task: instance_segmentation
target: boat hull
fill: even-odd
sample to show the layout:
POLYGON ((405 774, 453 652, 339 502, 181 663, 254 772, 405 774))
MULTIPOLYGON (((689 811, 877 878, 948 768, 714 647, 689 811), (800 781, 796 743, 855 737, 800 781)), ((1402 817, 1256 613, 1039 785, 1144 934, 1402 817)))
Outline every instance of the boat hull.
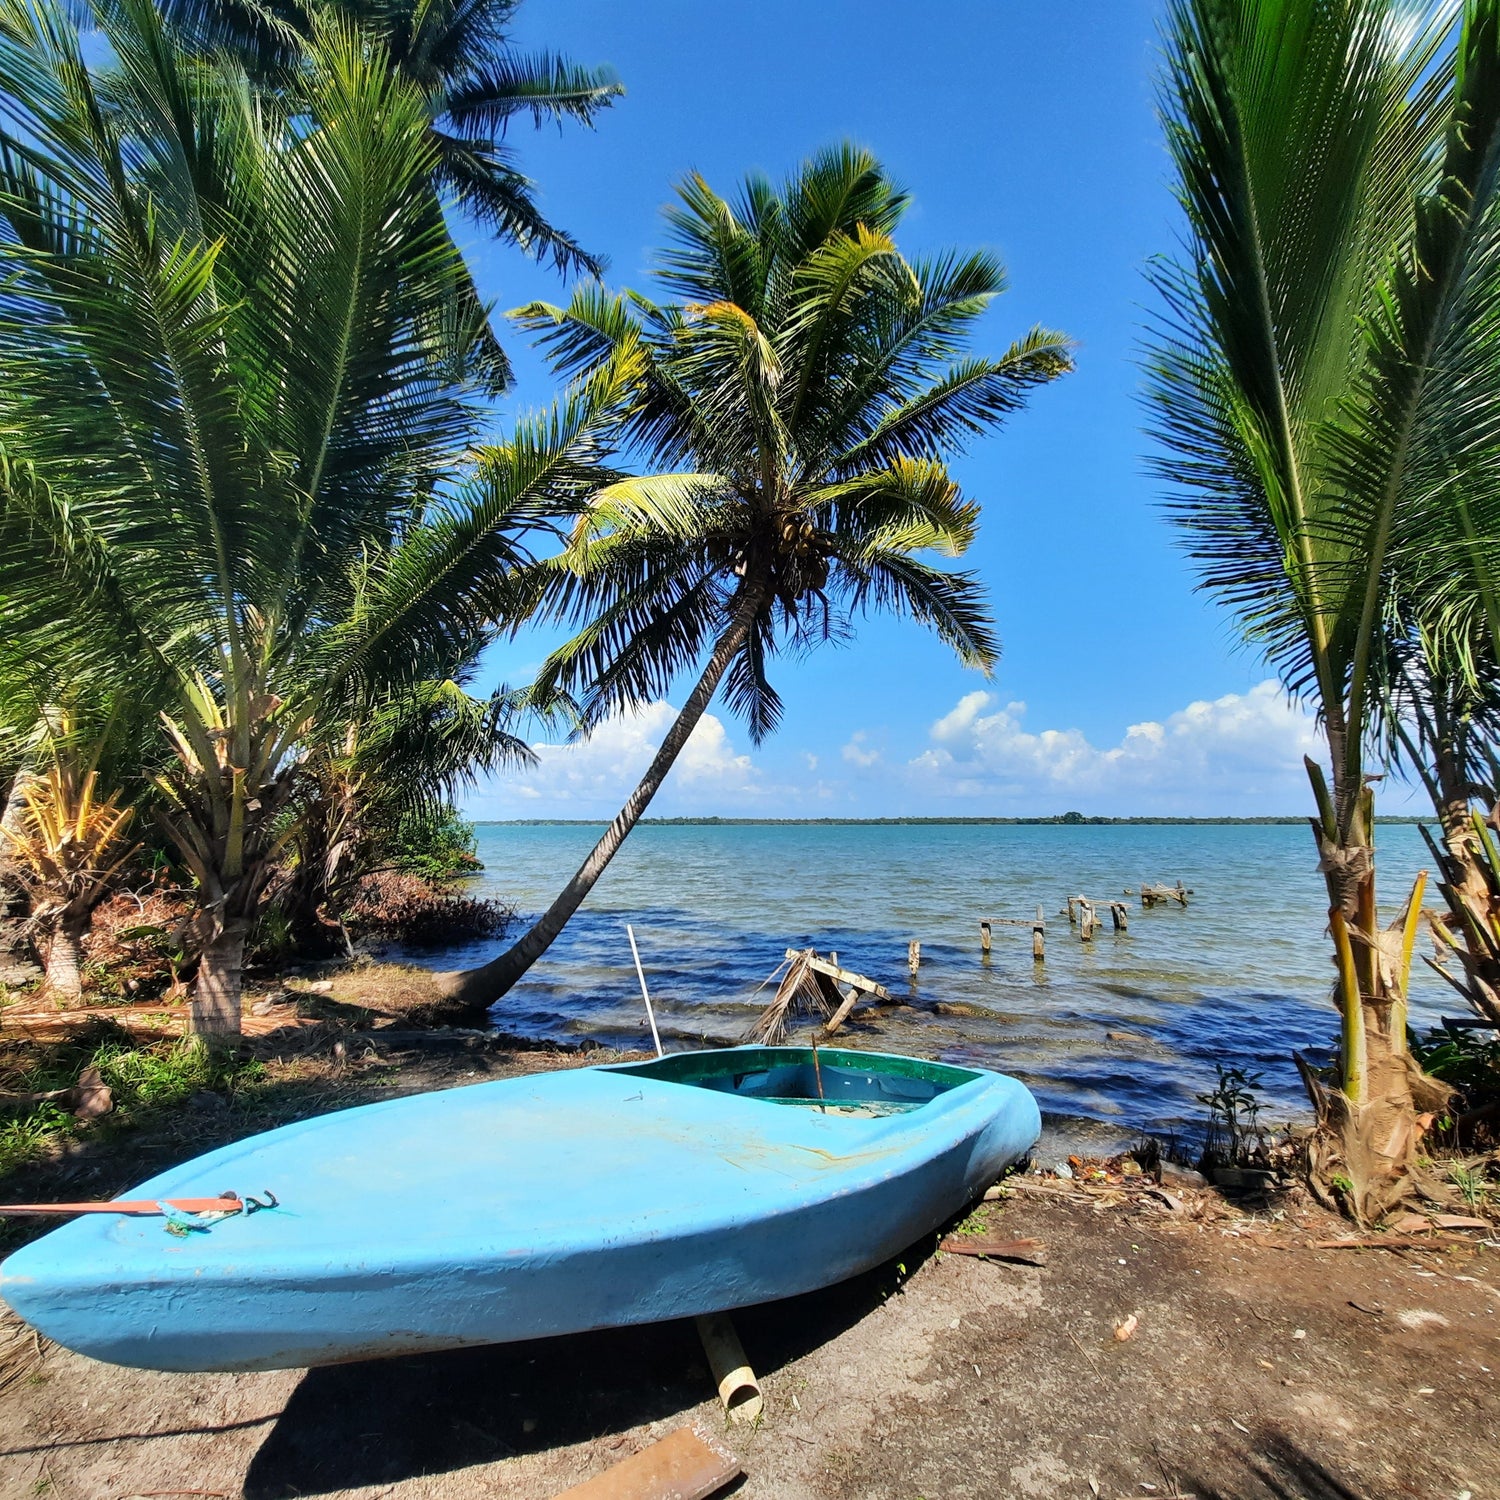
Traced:
MULTIPOLYGON (((167 1370, 243 1370, 297 1367, 546 1336, 731 1309, 813 1290, 882 1263, 960 1210, 1035 1142, 1040 1122, 1032 1096, 1017 1081, 975 1069, 931 1100, 873 1117, 779 1104, 604 1066, 476 1085, 322 1116, 223 1148, 157 1177, 128 1196, 154 1199, 273 1189, 282 1206, 177 1239, 158 1218, 80 1218, 16 1253, 0 1267, 0 1292, 20 1316, 63 1345, 113 1363, 167 1370)), ((767 1049, 731 1049, 715 1058, 764 1058, 767 1049)), ((832 1080, 840 1059, 860 1054, 823 1052, 832 1080)))

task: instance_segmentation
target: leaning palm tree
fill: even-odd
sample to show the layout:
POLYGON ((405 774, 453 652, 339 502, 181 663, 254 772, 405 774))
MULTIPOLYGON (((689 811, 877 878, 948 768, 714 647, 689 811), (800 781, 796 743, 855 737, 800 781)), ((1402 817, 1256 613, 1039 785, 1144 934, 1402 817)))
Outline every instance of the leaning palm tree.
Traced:
POLYGON ((1318 813, 1312 824, 1328 892, 1341 1036, 1334 1087, 1305 1072, 1321 1123, 1313 1148, 1314 1185, 1368 1221, 1411 1190, 1426 1112, 1442 1095, 1411 1061, 1405 1039, 1406 983, 1421 904, 1420 883, 1391 933, 1380 930, 1374 886, 1373 797, 1364 761, 1386 657, 1392 567, 1417 511, 1441 498, 1472 393, 1461 372, 1475 287, 1493 274, 1497 171, 1500 166, 1500 6, 1493 0, 1430 6, 1399 0, 1174 0, 1169 12, 1164 117, 1190 240, 1182 261, 1156 277, 1167 308, 1150 367, 1163 474, 1176 488, 1172 512, 1203 575, 1292 690, 1316 706, 1329 751, 1329 771, 1308 761, 1318 813))
POLYGON ((448 992, 476 1009, 502 996, 555 939, 643 814, 720 686, 757 743, 775 728, 782 708, 768 675, 772 656, 847 634, 855 617, 878 607, 927 625, 968 665, 988 669, 998 652, 975 578, 928 563, 922 554, 959 557, 973 540, 980 512, 951 479, 944 460, 1018 408, 1029 390, 1070 368, 1069 343, 1059 334, 1036 328, 997 359, 962 357, 967 332, 1005 285, 1000 264, 986 253, 905 260, 892 237, 910 201, 867 153, 846 146, 817 155, 781 188, 755 176, 732 203, 692 176, 668 216, 675 243, 658 258, 657 277, 676 303, 582 287, 566 309, 538 303, 521 313, 565 376, 590 379, 607 361, 639 357, 641 370, 620 437, 654 472, 622 479, 594 496, 561 555, 534 571, 546 593, 545 615, 581 628, 546 663, 537 688, 579 697, 584 729, 664 695, 682 671, 697 677, 639 785, 560 895, 511 950, 483 968, 444 979, 448 992))
MULTIPOLYGON (((533 183, 524 175, 507 133, 517 122, 590 125, 624 90, 610 68, 587 68, 553 52, 522 52, 510 39, 521 0, 165 0, 162 9, 178 33, 203 48, 227 48, 245 64, 260 86, 296 91, 306 71, 309 39, 330 16, 355 25, 380 44, 386 64, 420 91, 428 109, 435 213, 442 201, 501 240, 565 273, 601 274, 601 262, 542 213, 533 183)), ((497 390, 509 383, 510 364, 479 314, 480 297, 465 277, 461 306, 475 329, 470 353, 497 390)))
POLYGON ((466 273, 430 209, 433 154, 423 93, 386 67, 367 36, 335 19, 314 27, 307 76, 294 103, 256 94, 233 61, 196 55, 176 44, 150 0, 113 0, 104 18, 111 62, 103 78, 89 67, 66 0, 0 0, 0 626, 83 674, 115 678, 161 711, 172 754, 157 781, 158 821, 198 885, 202 950, 191 1004, 193 1029, 214 1040, 238 1033, 243 946, 286 835, 283 811, 318 728, 437 675, 515 610, 519 535, 595 482, 596 430, 610 418, 633 374, 629 360, 615 361, 552 414, 522 424, 476 479, 459 462, 476 435, 479 406, 450 333, 466 273))

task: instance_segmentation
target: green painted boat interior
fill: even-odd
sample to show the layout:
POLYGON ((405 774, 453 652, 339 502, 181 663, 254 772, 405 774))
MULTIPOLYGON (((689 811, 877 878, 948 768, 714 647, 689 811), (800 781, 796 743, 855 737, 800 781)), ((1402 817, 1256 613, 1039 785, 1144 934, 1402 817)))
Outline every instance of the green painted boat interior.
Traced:
POLYGON ((867 1117, 909 1112, 980 1076, 975 1071, 920 1059, 836 1049, 771 1047, 730 1049, 720 1053, 683 1053, 621 1067, 617 1071, 793 1107, 824 1109, 829 1113, 867 1117))

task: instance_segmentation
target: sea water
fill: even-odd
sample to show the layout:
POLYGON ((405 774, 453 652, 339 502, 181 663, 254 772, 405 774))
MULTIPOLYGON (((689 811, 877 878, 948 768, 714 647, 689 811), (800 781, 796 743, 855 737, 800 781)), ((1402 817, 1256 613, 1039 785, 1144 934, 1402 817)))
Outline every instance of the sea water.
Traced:
MULTIPOLYGON (((774 991, 766 982, 789 948, 813 947, 885 985, 905 1005, 857 1010, 846 1030, 849 1043, 999 1069, 1021 1078, 1040 1099, 1052 1141, 1104 1149, 1144 1129, 1194 1132, 1206 1113, 1197 1096, 1214 1087, 1216 1062, 1260 1075, 1268 1122, 1298 1117, 1307 1108, 1292 1059, 1294 1048, 1324 1059, 1337 1030, 1324 890, 1308 825, 1078 826, 920 825, 646 825, 638 827, 551 950, 493 1011, 496 1025, 517 1034, 638 1048, 651 1044, 624 925, 633 924, 666 1048, 739 1041, 774 991), (1094 941, 1083 943, 1063 912, 1067 895, 1128 906, 1129 931, 1115 934, 1106 909, 1094 941), (1046 962, 1033 964, 1030 926, 995 925, 991 955, 980 954, 980 919, 1031 919, 1040 903, 1046 915, 1046 962), (1187 907, 1140 908, 1139 885, 1179 881, 1192 891, 1187 907), (920 974, 908 976, 907 943, 921 942, 920 974)), ((600 825, 480 825, 477 850, 486 867, 472 891, 508 902, 525 922, 554 897, 602 831, 600 825)), ((1430 859, 1417 827, 1385 824, 1376 831, 1381 900, 1393 909, 1430 859)), ((1417 959, 1411 1007, 1418 1026, 1461 1011, 1461 1001, 1417 959)), ((409 957, 436 967, 467 967, 502 951, 501 941, 409 957)))

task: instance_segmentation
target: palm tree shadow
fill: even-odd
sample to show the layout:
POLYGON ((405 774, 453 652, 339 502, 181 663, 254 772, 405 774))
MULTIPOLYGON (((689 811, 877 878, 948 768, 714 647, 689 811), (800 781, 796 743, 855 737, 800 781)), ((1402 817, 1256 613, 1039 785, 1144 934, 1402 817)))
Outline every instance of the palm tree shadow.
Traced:
POLYGON ((1369 1496, 1334 1473, 1325 1463, 1307 1452, 1282 1433, 1262 1431, 1258 1436, 1259 1450, 1245 1463, 1245 1472, 1235 1475, 1227 1485, 1222 1473, 1200 1478, 1187 1473, 1177 1475, 1177 1488, 1202 1500, 1298 1500, 1369 1500, 1369 1496))
MULTIPOLYGON (((713 1394, 711 1377, 692 1322, 680 1321, 550 1339, 313 1369, 304 1377, 248 1468, 243 1493, 247 1500, 280 1500, 439 1474, 530 1452, 589 1441, 688 1411, 713 1394)), ((735 1324, 753 1367, 764 1377, 840 1334, 889 1298, 932 1252, 939 1236, 931 1235, 874 1271, 821 1291, 734 1312, 735 1324)))

